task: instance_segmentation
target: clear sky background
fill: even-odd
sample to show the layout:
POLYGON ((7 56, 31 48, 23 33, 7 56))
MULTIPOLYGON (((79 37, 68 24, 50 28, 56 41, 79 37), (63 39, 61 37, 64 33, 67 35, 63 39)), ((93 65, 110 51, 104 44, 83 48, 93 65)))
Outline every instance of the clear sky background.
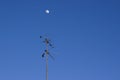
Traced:
POLYGON ((51 54, 55 57, 54 61, 49 58, 49 80, 120 80, 120 0, 0 0, 0 80, 45 80, 45 59, 40 57, 43 52, 45 47, 39 37, 41 35, 47 34, 55 45, 54 49, 50 50, 51 54), (50 14, 45 14, 45 9, 50 9, 50 14))

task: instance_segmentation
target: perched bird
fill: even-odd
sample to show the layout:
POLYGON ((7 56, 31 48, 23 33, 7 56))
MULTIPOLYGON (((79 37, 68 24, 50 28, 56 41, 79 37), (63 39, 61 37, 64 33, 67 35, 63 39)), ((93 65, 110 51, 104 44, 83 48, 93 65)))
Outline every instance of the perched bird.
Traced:
POLYGON ((45 53, 43 53, 42 56, 43 58, 45 55, 45 53))

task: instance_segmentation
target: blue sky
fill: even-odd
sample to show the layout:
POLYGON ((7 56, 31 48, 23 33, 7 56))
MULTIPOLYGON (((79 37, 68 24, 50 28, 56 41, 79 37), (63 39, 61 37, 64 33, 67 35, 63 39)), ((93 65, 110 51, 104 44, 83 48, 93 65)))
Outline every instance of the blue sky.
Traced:
POLYGON ((0 42, 0 80, 45 80, 45 59, 41 58, 41 54, 43 53, 44 49, 44 45, 40 39, 39 36, 44 34, 48 35, 54 44, 55 48, 52 50, 50 50, 51 54, 55 57, 55 61, 49 58, 49 80, 120 80, 120 50, 120 10, 119 0, 58 0, 60 1, 52 0, 5 0, 0 2, 0 37, 1 35, 0 42), (45 9, 50 9, 50 14, 45 14, 45 9))

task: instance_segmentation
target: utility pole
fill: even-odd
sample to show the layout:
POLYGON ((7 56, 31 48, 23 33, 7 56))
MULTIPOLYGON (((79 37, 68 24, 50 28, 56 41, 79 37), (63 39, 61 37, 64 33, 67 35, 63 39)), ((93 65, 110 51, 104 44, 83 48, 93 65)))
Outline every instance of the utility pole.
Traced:
POLYGON ((54 48, 49 39, 47 38, 45 38, 41 36, 39 37, 42 38, 44 38, 43 43, 44 42, 46 47, 45 51, 42 55, 43 58, 45 55, 46 63, 46 80, 48 80, 48 56, 49 56, 53 59, 55 58, 49 53, 48 49, 49 47, 54 48))
POLYGON ((48 80, 48 45, 49 41, 48 43, 47 37, 45 40, 46 48, 45 52, 46 58, 46 80, 48 80))

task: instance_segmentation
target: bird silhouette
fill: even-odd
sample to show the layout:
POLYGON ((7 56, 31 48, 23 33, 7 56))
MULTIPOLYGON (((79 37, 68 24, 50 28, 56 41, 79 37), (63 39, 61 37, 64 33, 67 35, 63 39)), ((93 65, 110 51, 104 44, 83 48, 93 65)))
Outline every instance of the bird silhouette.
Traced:
POLYGON ((42 59, 45 55, 45 54, 44 52, 42 55, 42 59))

